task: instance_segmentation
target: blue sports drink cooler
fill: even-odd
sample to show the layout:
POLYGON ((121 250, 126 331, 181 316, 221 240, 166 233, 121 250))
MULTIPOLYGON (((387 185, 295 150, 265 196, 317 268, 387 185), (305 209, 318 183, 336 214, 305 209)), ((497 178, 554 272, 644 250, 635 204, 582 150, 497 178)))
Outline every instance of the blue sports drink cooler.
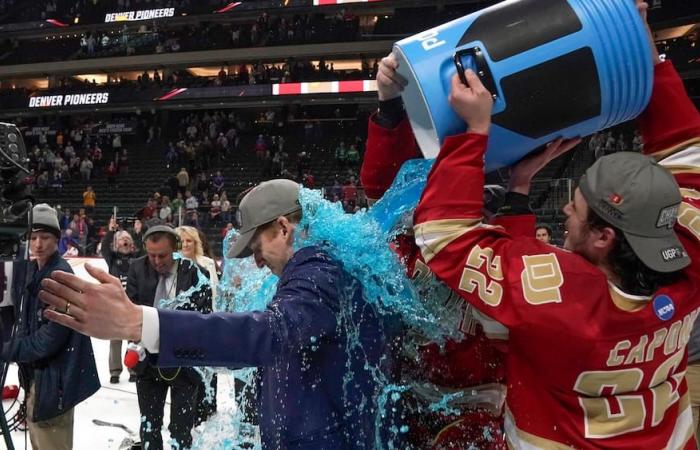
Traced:
POLYGON ((397 42, 393 49, 399 63, 398 72, 409 81, 402 97, 418 143, 426 158, 435 158, 445 137, 463 132, 467 127, 448 105, 451 79, 460 66, 474 70, 494 96, 493 122, 486 159, 487 171, 512 164, 531 151, 561 136, 568 138, 588 135, 634 118, 644 110, 651 96, 653 77, 651 51, 645 27, 632 0, 509 0, 397 42))

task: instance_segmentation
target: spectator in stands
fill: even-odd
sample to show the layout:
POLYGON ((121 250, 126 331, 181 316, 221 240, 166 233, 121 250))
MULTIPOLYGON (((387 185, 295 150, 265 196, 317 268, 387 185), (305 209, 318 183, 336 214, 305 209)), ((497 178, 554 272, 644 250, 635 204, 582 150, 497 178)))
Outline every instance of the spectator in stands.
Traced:
POLYGON ((231 204, 227 197, 226 191, 221 193, 220 201, 221 205, 221 217, 223 222, 231 222, 231 204))
POLYGON ((189 175, 187 171, 183 166, 177 175, 178 184, 180 192, 184 195, 189 187, 190 179, 189 175))
POLYGON ((51 179, 50 187, 55 188, 63 188, 64 184, 63 183, 63 172, 59 170, 55 170, 51 179))
POLYGON ((166 223, 172 223, 172 214, 171 203, 168 196, 163 196, 161 200, 160 207, 158 214, 160 220, 166 223))
POLYGON ((197 211, 195 210, 189 214, 188 215, 184 222, 185 222, 184 225, 193 227, 197 229, 200 229, 201 227, 199 219, 199 215, 197 211))
POLYGON ((59 223, 61 230, 65 230, 68 229, 71 221, 70 210, 67 208, 62 210, 60 205, 57 205, 56 208, 59 213, 59 223))
POLYGON ((49 175, 48 171, 43 171, 36 179, 36 185, 39 190, 41 190, 42 194, 46 195, 49 185, 49 175))
POLYGON ((102 227, 98 227, 93 217, 87 216, 86 219, 88 233, 87 236, 87 242, 85 250, 85 256, 94 256, 95 254, 101 238, 105 232, 102 227))
MULTIPOLYGON (((119 279, 124 289, 126 289, 129 267, 131 260, 140 256, 131 235, 126 231, 120 230, 116 219, 112 216, 109 223, 109 230, 102 239, 101 250, 100 252, 107 264, 109 273, 119 279)), ((122 371, 122 340, 111 340, 108 362, 110 374, 110 383, 115 384, 119 383, 119 377, 122 371)), ((130 370, 129 382, 136 382, 135 373, 130 370)))
POLYGON ((62 236, 58 243, 58 251, 60 255, 64 255, 71 245, 77 247, 78 243, 75 240, 73 236, 73 230, 69 228, 62 231, 62 236))
POLYGON ((209 220, 208 224, 211 226, 217 226, 221 219, 221 202, 219 196, 215 193, 210 204, 209 216, 209 220))
POLYGON ((117 187, 117 176, 118 170, 115 162, 110 162, 106 170, 107 179, 108 185, 108 190, 113 193, 117 187))
POLYGON ((347 151, 345 144, 342 140, 338 146, 335 150, 335 158, 336 162, 339 167, 344 167, 346 163, 347 151))
POLYGON ((126 149, 122 149, 121 153, 119 156, 119 160, 118 165, 119 173, 126 175, 129 171, 129 163, 128 150, 126 149))
POLYGON ((103 153, 100 147, 96 143, 92 151, 93 173, 94 176, 101 176, 101 171, 103 167, 103 153))
POLYGON ((184 214, 185 203, 184 202, 183 197, 181 193, 177 192, 175 199, 171 203, 171 210, 173 217, 173 223, 179 226, 179 218, 182 208, 182 213, 184 214))
POLYGON ((83 181, 88 181, 91 179, 92 173, 94 166, 92 162, 86 155, 80 164, 80 173, 83 181))
POLYGON ((136 219, 133 224, 133 228, 128 231, 132 237, 135 246, 139 255, 144 255, 144 249, 143 238, 146 230, 144 228, 142 220, 136 219))
POLYGON ((217 171, 215 176, 212 181, 212 186, 214 190, 215 193, 221 195, 222 192, 225 184, 225 180, 220 170, 218 171, 217 171))
POLYGON ((553 234, 552 230, 550 226, 543 224, 541 224, 536 227, 536 231, 535 235, 536 239, 537 239, 545 243, 550 244, 552 240, 553 234))
POLYGON ((147 222, 152 218, 156 217, 156 212, 157 210, 154 199, 149 199, 146 204, 141 210, 139 214, 142 220, 147 222))
POLYGON ((69 164, 69 171, 72 179, 73 178, 77 178, 77 177, 80 172, 81 160, 79 156, 75 154, 74 155, 70 157, 69 164))
POLYGON ((205 173, 201 172, 197 175, 196 180, 196 188, 197 192, 202 193, 209 190, 210 184, 205 173))
POLYGON ((269 157, 268 153, 267 144, 263 135, 259 135, 256 141, 255 146, 256 157, 261 160, 267 159, 269 157))
POLYGON ((121 151, 122 146, 121 135, 116 133, 113 137, 112 142, 112 148, 116 155, 117 154, 121 151))
POLYGON ((177 163, 179 158, 178 153, 176 148, 172 142, 170 142, 168 147, 165 152, 166 167, 169 168, 177 163))
POLYGON ((352 167, 356 167, 359 164, 360 160, 360 155, 355 144, 351 144, 345 156, 346 156, 346 161, 348 165, 352 167))
POLYGON ((88 185, 86 189, 82 194, 83 198, 83 204, 88 214, 92 214, 96 205, 96 194, 93 189, 91 185, 88 185))
POLYGON ((196 197, 194 197, 190 191, 186 191, 185 194, 185 205, 188 215, 196 211, 199 206, 199 204, 196 197))

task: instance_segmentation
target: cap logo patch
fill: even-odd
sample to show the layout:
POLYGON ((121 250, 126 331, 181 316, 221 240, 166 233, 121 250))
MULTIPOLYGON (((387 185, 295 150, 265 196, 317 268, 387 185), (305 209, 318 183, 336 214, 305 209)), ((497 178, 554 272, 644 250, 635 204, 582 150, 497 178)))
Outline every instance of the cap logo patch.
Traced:
POLYGON ((618 205, 622 204, 623 200, 622 196, 618 195, 620 194, 611 194, 609 198, 611 203, 615 204, 613 205, 618 205))
POLYGON ((687 255, 683 247, 676 246, 668 248, 661 250, 661 255, 664 262, 671 262, 678 259, 683 259, 687 257, 687 255))
POLYGON ((669 296, 665 295, 661 295, 654 298, 653 303, 654 312, 660 320, 664 321, 668 321, 674 316, 675 312, 675 306, 672 300, 669 296))
POLYGON ((617 219, 622 219, 623 215, 622 212, 617 209, 612 205, 603 200, 598 201, 598 206, 602 212, 610 217, 617 219))
POLYGON ((670 229, 674 227, 676 223, 677 218, 679 209, 679 205, 674 205, 662 209, 659 214, 656 227, 659 228, 663 228, 665 227, 670 229))

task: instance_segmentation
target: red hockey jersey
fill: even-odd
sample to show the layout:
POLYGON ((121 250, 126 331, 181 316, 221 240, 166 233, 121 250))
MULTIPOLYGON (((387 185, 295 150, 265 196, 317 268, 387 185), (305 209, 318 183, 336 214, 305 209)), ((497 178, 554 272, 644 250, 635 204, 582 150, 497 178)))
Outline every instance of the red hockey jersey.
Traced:
MULTIPOLYGON (((487 136, 467 134, 446 139, 414 217, 416 241, 430 269, 478 310, 509 328, 506 374, 507 389, 505 430, 511 448, 536 449, 594 448, 617 449, 665 449, 696 448, 692 435, 692 417, 684 375, 686 367, 686 345, 700 308, 699 263, 687 268, 681 281, 660 289, 648 298, 630 296, 609 283, 604 273, 580 256, 527 238, 515 239, 502 228, 482 224, 483 157, 487 142, 487 136)), ((668 149, 665 154, 684 159, 677 179, 685 186, 693 188, 692 144, 700 134, 700 120, 669 63, 657 66, 653 99, 642 121, 649 150, 668 149), (672 109, 675 115, 656 136, 648 122, 672 109)), ((693 191, 684 191, 686 198, 679 216, 678 232, 692 259, 700 258, 698 235, 700 228, 693 191)))

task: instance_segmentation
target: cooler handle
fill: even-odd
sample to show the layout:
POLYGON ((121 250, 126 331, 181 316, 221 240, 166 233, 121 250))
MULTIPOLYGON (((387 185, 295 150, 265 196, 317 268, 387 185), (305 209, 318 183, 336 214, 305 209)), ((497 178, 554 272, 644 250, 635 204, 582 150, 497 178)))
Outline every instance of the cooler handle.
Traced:
POLYGON ((498 98, 498 93, 495 82, 481 47, 477 47, 467 48, 459 50, 454 54, 453 59, 459 78, 464 85, 468 85, 465 74, 465 68, 462 59, 466 56, 471 58, 474 64, 474 70, 481 80, 484 85, 492 94, 494 100, 498 98))

